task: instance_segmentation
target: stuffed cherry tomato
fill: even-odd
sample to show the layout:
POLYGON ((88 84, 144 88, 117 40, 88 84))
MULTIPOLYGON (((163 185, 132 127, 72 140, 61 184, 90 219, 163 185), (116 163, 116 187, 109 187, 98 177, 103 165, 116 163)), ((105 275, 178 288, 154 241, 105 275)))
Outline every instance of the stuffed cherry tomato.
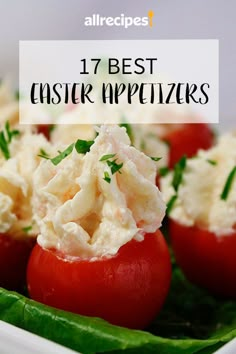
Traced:
POLYGON ((6 288, 10 290, 15 290, 22 291, 26 283, 26 270, 29 257, 32 249, 35 243, 35 240, 31 238, 17 239, 7 234, 0 234, 0 286, 6 288))
POLYGON ((121 247, 117 255, 93 260, 85 260, 77 258, 72 260, 54 250, 46 250, 36 245, 31 255, 28 267, 28 287, 29 293, 32 298, 45 304, 69 311, 84 315, 100 317, 105 319, 114 324, 134 328, 144 328, 160 310, 168 293, 171 275, 171 267, 168 249, 164 239, 159 231, 155 234, 146 235, 144 240, 140 242, 133 240, 121 247))
POLYGON ((213 134, 209 126, 206 124, 201 123, 197 124, 191 123, 193 124, 183 124, 178 128, 166 134, 163 138, 170 146, 169 167, 173 167, 179 160, 184 154, 188 157, 191 157, 195 155, 200 148, 205 150, 210 148, 213 144, 214 139, 213 134))
POLYGON ((33 201, 35 219, 39 226, 38 244, 33 250, 28 267, 28 287, 30 296, 34 299, 55 307, 85 315, 102 317, 114 324, 135 328, 144 328, 160 310, 168 291, 171 273, 170 259, 167 246, 163 237, 158 230, 164 217, 166 208, 159 189, 155 186, 156 166, 154 161, 131 145, 125 128, 117 126, 101 126, 95 142, 79 140, 75 145, 70 145, 68 150, 61 152, 59 163, 55 165, 49 160, 44 160, 35 173, 34 177, 36 185, 33 201))
POLYGON ((12 129, 7 121, 4 129, 0 132, 1 136, 0 157, 0 286, 12 290, 22 290, 26 284, 26 269, 29 256, 32 249, 35 243, 38 230, 36 225, 33 221, 31 198, 32 198, 32 175, 38 164, 41 160, 39 156, 41 150, 47 150, 50 145, 42 135, 31 134, 28 130, 20 133, 17 129, 12 129))
POLYGON ((175 166, 174 170, 166 175, 161 181, 161 189, 167 204, 167 211, 170 221, 170 236, 177 261, 189 280, 209 290, 214 294, 236 298, 236 259, 235 255, 236 249, 236 136, 232 134, 226 134, 221 136, 217 144, 207 151, 200 150, 194 159, 182 158, 175 166))
POLYGON ((229 297, 236 298, 236 258, 235 254, 236 250, 236 231, 229 235, 224 235, 220 236, 206 230, 201 229, 195 226, 193 227, 187 227, 179 224, 171 219, 170 224, 170 236, 175 256, 178 264, 179 264, 187 278, 194 283, 207 289, 213 293, 229 297))

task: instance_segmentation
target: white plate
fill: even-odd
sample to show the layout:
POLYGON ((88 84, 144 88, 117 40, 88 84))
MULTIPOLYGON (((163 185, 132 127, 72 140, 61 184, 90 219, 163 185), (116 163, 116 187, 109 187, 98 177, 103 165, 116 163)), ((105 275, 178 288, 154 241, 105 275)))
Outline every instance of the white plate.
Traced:
POLYGON ((0 321, 0 354, 77 354, 79 353, 65 347, 28 332, 19 328, 2 321, 0 321))
MULTIPOLYGON (((0 320, 0 354, 64 354, 79 354, 79 352, 76 352, 65 347, 48 340, 36 335, 14 326, 0 320)), ((234 339, 215 352, 215 354, 236 354, 236 339, 234 339)))
POLYGON ((231 340, 229 343, 228 343, 215 352, 215 354, 235 354, 236 352, 236 339, 231 340))

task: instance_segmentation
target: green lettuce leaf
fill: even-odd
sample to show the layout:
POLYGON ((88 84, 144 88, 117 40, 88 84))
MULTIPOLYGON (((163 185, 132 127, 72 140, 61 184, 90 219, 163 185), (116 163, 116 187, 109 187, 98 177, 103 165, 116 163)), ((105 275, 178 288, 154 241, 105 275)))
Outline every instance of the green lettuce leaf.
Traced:
POLYGON ((184 277, 178 268, 174 266, 171 290, 163 310, 147 331, 130 330, 125 328, 114 326, 101 319, 81 316, 55 309, 33 301, 19 294, 0 288, 0 319, 56 342, 83 353, 124 353, 135 354, 139 353, 178 354, 209 354, 213 352, 225 343, 236 337, 236 303, 232 301, 225 301, 212 297, 206 292, 190 284, 184 277))

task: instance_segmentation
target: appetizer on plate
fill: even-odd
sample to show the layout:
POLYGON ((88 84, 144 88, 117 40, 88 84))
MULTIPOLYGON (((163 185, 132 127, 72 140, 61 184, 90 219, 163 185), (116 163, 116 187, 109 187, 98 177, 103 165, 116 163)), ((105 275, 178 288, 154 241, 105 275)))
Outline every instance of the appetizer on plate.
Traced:
POLYGON ((9 289, 21 290, 25 284, 26 272, 26 267, 29 255, 34 244, 36 235, 38 231, 36 226, 32 221, 32 208, 31 204, 32 192, 32 175, 40 160, 38 156, 40 149, 49 149, 49 144, 42 135, 33 135, 29 133, 23 133, 15 129, 10 128, 9 123, 6 123, 5 129, 0 132, 0 202, 1 206, 0 211, 0 285, 9 289))
POLYGON ((216 146, 207 151, 199 151, 195 158, 189 159, 183 158, 176 164, 173 172, 169 172, 161 181, 161 188, 164 198, 167 203, 167 210, 170 220, 169 231, 173 248, 177 261, 188 278, 193 282, 208 289, 213 293, 236 298, 236 259, 235 255, 236 247, 236 136, 228 133, 220 138, 216 146))
POLYGON ((161 308, 167 295, 170 283, 171 271, 170 258, 167 245, 159 230, 165 211, 165 206, 158 188, 155 186, 156 170, 155 161, 130 145, 130 140, 124 127, 112 126, 101 126, 98 131, 98 135, 94 141, 79 140, 53 158, 43 160, 34 174, 34 194, 33 198, 34 216, 39 228, 38 242, 31 255, 28 267, 28 290, 32 298, 46 304, 76 313, 104 318, 112 323, 133 328, 143 328, 151 321, 161 308))

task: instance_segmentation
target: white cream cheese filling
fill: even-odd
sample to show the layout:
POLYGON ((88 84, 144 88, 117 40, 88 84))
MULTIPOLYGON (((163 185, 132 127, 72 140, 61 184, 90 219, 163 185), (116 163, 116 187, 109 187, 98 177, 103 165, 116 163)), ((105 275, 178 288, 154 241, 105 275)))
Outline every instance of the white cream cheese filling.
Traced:
POLYGON ((55 167, 50 160, 43 160, 34 175, 34 215, 40 230, 38 241, 43 248, 54 248, 70 256, 91 257, 115 255, 121 246, 133 239, 141 241, 145 233, 154 233, 160 226, 165 213, 165 206, 160 192, 155 184, 156 172, 156 166, 154 161, 130 145, 130 141, 125 129, 117 126, 102 126, 99 130, 99 134, 89 152, 84 155, 80 154, 75 150, 55 167), (110 160, 123 165, 118 171, 112 174, 111 168, 106 161, 110 160), (114 156, 107 160, 100 161, 101 158, 108 154, 114 156), (110 183, 103 178, 109 174, 110 183))
MULTIPOLYGON (((206 151, 201 150, 194 159, 188 159, 186 168, 183 174, 183 180, 179 187, 177 194, 177 198, 170 212, 170 217, 181 224, 188 226, 195 225, 213 232, 219 236, 230 234, 236 230, 236 178, 233 179, 231 187, 227 197, 225 200, 221 198, 222 193, 229 175, 232 170, 236 165, 236 135, 230 134, 226 134, 220 138, 216 146, 206 151)), ((165 177, 161 179, 161 188, 166 204, 176 193, 172 185, 173 175, 173 171, 165 177)))
POLYGON ((0 158, 0 202, 1 206, 0 211, 0 232, 8 233, 16 237, 20 237, 33 235, 35 236, 38 232, 36 225, 33 221, 31 198, 32 200, 32 175, 41 159, 38 155, 41 149, 49 150, 52 149, 50 143, 45 139, 43 135, 35 135, 28 133, 22 134, 18 137, 13 137, 11 142, 8 146, 10 154, 10 158, 6 160, 2 152, 0 158), (28 228, 27 234, 23 229, 28 228))

